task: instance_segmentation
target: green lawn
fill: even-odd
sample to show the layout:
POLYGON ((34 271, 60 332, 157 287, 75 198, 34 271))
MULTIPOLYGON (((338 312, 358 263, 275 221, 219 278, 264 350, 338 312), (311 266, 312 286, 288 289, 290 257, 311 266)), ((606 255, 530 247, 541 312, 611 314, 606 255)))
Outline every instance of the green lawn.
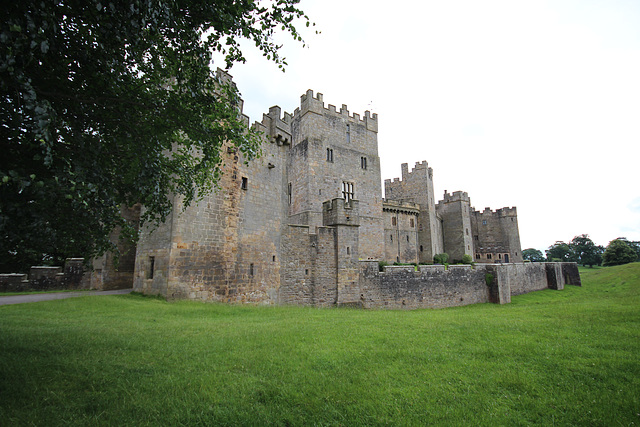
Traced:
POLYGON ((236 306, 181 301, 174 303, 135 295, 79 298, 0 307, 0 425, 373 425, 537 425, 640 425, 640 263, 616 267, 582 270, 583 288, 569 286, 563 291, 546 290, 512 298, 512 305, 485 304, 442 310, 392 311, 236 306))

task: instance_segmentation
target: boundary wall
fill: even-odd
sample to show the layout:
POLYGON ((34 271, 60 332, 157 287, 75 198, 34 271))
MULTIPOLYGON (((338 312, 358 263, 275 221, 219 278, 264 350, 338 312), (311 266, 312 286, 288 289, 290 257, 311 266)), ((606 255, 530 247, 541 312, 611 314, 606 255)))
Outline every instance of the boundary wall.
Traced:
POLYGON ((379 272, 377 262, 361 261, 360 278, 360 305, 365 308, 396 309, 440 308, 490 302, 502 304, 509 303, 512 296, 544 289, 562 290, 565 284, 581 286, 577 263, 539 263, 503 264, 451 265, 446 269, 441 265, 420 265, 417 270, 412 266, 385 266, 383 272, 379 272))
POLYGON ((89 271, 85 275, 84 258, 71 258, 66 259, 64 267, 56 266, 32 266, 28 274, 18 274, 14 273, 6 274, 0 274, 0 292, 19 292, 61 290, 90 289, 91 276, 89 271))

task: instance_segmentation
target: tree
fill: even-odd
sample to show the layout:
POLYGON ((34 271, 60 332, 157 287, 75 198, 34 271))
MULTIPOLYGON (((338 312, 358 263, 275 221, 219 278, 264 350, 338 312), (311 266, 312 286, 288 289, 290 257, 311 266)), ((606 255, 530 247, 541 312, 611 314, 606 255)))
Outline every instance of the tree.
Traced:
POLYGON ((533 262, 542 262, 546 261, 541 251, 533 248, 529 248, 522 251, 522 255, 524 260, 527 260, 533 262))
POLYGON ((22 268, 40 260, 79 256, 92 257, 114 247, 108 236, 119 225, 126 236, 135 237, 135 226, 121 219, 119 206, 144 205, 143 221, 162 222, 171 209, 171 196, 182 195, 185 206, 212 190, 221 173, 220 148, 224 142, 237 147, 248 161, 259 155, 259 135, 246 126, 238 113, 239 92, 231 83, 212 74, 211 65, 214 51, 223 54, 227 67, 245 60, 237 40, 247 38, 281 68, 287 65, 272 37, 277 28, 302 41, 293 21, 299 18, 309 26, 309 19, 296 6, 299 0, 281 0, 264 4, 253 0, 181 1, 153 0, 60 0, 3 2, 0 32, 0 145, 0 270, 22 268))
POLYGON ((611 266, 624 264, 636 261, 637 255, 634 249, 623 240, 619 239, 614 239, 609 244, 605 250, 602 257, 604 266, 611 266))
POLYGON ((570 258, 576 262, 584 266, 587 265, 591 267, 594 265, 600 265, 602 262, 602 254, 604 250, 603 246, 598 246, 589 238, 587 234, 585 234, 574 237, 569 245, 572 254, 570 258))
POLYGON ((640 241, 629 241, 627 238, 623 237, 619 237, 618 239, 623 241, 629 246, 636 252, 636 261, 640 261, 640 241))
POLYGON ((559 261, 563 262, 570 261, 571 250, 568 244, 561 241, 557 241, 552 245, 545 251, 548 261, 559 261))

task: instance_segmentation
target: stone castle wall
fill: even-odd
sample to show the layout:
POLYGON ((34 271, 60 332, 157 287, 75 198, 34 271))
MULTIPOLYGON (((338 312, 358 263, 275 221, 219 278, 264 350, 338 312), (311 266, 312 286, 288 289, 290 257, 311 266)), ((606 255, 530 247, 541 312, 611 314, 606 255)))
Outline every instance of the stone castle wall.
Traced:
POLYGON ((511 302, 511 296, 548 288, 560 290, 567 284, 580 286, 577 264, 573 263, 488 264, 451 266, 447 269, 443 266, 420 266, 416 272, 412 266, 387 266, 379 273, 377 263, 362 261, 361 266, 361 275, 359 286, 362 306, 366 308, 395 309, 439 308, 490 302, 503 304, 511 302))
POLYGON ((458 191, 450 194, 445 191, 443 200, 438 203, 436 207, 436 211, 442 219, 444 251, 448 254, 451 261, 461 261, 465 254, 471 255, 473 253, 470 214, 471 209, 469 197, 467 193, 458 191))
POLYGON ((493 212, 490 208, 486 208, 481 212, 472 209, 471 216, 471 227, 473 236, 474 250, 474 261, 479 262, 493 263, 496 262, 523 262, 521 250, 517 218, 517 209, 514 207, 499 209, 493 212))
POLYGON ((293 216, 291 223, 308 225, 312 227, 322 226, 322 205, 324 201, 343 196, 343 183, 351 183, 353 193, 351 197, 360 200, 360 253, 362 257, 379 259, 383 256, 382 245, 382 200, 380 192, 380 160, 378 156, 377 131, 377 115, 371 116, 368 110, 362 120, 358 114, 350 115, 345 104, 338 110, 332 105, 324 106, 322 94, 318 93, 315 98, 310 89, 301 99, 301 107, 294 112, 292 126, 292 137, 293 141, 289 164, 289 179, 292 189, 292 201, 289 214, 293 216))
POLYGON ((416 163, 414 167, 410 172, 406 163, 401 165, 402 174, 401 178, 389 179, 384 180, 385 200, 390 201, 417 203, 420 207, 420 214, 418 218, 418 246, 423 246, 419 254, 418 262, 432 262, 434 255, 444 252, 441 222, 436 212, 436 207, 433 182, 433 171, 426 161, 416 163))

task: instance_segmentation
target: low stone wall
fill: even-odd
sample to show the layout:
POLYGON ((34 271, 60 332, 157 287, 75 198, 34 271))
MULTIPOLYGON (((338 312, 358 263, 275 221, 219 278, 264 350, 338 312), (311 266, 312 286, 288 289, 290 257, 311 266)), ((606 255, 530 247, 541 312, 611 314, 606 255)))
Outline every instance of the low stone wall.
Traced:
POLYGON ((490 297, 489 288, 485 282, 486 267, 482 266, 475 268, 469 265, 461 266, 451 266, 447 269, 443 266, 419 266, 417 271, 411 266, 386 266, 383 272, 378 272, 378 263, 362 261, 360 288, 362 307, 369 308, 402 309, 435 308, 449 307, 488 302, 490 297))
POLYGON ((377 261, 361 261, 360 279, 359 283, 360 301, 352 301, 366 308, 401 309, 439 308, 489 302, 504 304, 511 302, 511 296, 549 288, 561 290, 565 284, 581 285, 576 263, 531 263, 505 264, 451 265, 446 270, 444 266, 419 266, 417 270, 412 266, 386 266, 383 272, 379 272, 377 261))
POLYGON ((29 274, 0 274, 0 292, 18 292, 62 290, 89 289, 90 283, 90 275, 84 272, 83 258, 71 258, 66 260, 64 267, 39 266, 31 267, 29 274))

